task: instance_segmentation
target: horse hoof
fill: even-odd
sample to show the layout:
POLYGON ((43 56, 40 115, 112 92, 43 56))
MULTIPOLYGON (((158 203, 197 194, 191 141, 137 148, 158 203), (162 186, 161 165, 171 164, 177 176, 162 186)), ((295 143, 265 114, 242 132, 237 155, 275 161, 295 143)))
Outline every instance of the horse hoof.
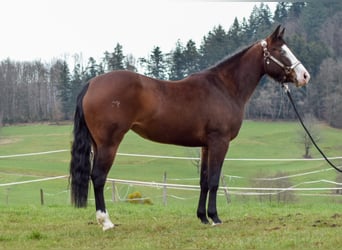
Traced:
POLYGON ((102 227, 103 231, 105 231, 114 228, 114 225, 109 218, 109 216, 107 212, 97 211, 96 213, 96 217, 97 221, 102 227))
POLYGON ((213 221, 212 226, 218 226, 224 223, 220 222, 214 222, 213 221))
POLYGON ((202 218, 201 221, 202 224, 209 224, 209 220, 206 218, 202 218))
POLYGON ((115 227, 113 223, 107 223, 102 225, 104 226, 102 227, 103 231, 106 231, 115 227))

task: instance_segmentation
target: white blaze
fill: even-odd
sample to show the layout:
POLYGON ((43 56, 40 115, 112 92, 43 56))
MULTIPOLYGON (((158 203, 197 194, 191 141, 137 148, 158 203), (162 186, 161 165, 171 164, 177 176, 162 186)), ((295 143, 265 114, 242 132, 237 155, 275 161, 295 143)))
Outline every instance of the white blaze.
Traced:
POLYGON ((310 79, 310 75, 304 66, 300 63, 298 64, 299 61, 288 47, 284 44, 282 47, 283 51, 285 52, 285 56, 290 60, 292 66, 297 64, 298 65, 294 67, 294 71, 296 75, 297 84, 298 86, 302 86, 306 85, 309 81, 310 79))

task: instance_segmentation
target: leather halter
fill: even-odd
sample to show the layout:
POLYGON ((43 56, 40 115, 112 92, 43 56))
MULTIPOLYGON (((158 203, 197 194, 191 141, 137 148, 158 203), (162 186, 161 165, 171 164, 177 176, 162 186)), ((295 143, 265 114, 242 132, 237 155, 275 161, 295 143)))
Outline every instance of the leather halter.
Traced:
POLYGON ((267 48, 267 44, 266 40, 261 40, 261 42, 260 43, 263 48, 264 55, 264 59, 267 65, 270 63, 270 59, 271 60, 276 64, 282 68, 285 72, 286 75, 289 75, 291 72, 293 70, 299 65, 302 63, 300 61, 296 61, 296 62, 289 66, 287 66, 285 65, 276 58, 273 56, 271 54, 268 50, 267 48))

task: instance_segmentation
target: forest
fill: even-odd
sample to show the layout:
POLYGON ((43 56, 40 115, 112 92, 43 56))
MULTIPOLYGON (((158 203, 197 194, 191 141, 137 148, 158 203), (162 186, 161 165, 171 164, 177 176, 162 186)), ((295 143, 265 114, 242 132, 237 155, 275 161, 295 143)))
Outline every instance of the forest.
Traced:
MULTIPOLYGON (((102 59, 98 62, 91 56, 85 64, 75 55, 74 65, 69 65, 67 61, 62 59, 55 59, 48 63, 40 61, 14 61, 9 58, 0 62, 0 126, 9 124, 33 122, 57 122, 72 119, 76 97, 83 85, 94 76, 114 70, 130 70, 161 79, 174 80, 183 78, 192 73, 205 69, 225 57, 233 54, 248 45, 270 34, 276 25, 281 24, 286 28, 286 41, 291 49, 306 67, 311 75, 311 80, 307 87, 299 89, 293 89, 292 94, 301 113, 312 116, 334 127, 342 128, 342 34, 339 26, 342 22, 342 4, 340 0, 333 1, 291 2, 279 2, 273 14, 265 3, 256 3, 249 17, 239 20, 237 17, 227 31, 220 24, 204 35, 200 44, 196 44, 193 40, 185 41, 175 41, 175 46, 172 51, 164 52, 155 44, 147 58, 136 58, 131 54, 125 54, 123 46, 119 43, 113 44, 113 51, 104 51, 102 59)), ((279 84, 266 76, 260 83, 246 108, 245 119, 266 120, 295 120, 295 114, 279 84)))

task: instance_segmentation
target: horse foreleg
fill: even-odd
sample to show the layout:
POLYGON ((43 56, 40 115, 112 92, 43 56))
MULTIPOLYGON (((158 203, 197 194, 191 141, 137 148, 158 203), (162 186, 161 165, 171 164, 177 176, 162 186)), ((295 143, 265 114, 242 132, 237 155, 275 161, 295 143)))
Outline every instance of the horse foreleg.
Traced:
POLYGON ((209 158, 208 181, 209 192, 208 211, 208 217, 212 219, 214 225, 223 223, 218 216, 216 203, 217 197, 217 192, 219 184, 221 169, 223 164, 224 158, 228 149, 228 144, 224 142, 218 143, 220 144, 215 144, 213 148, 209 148, 209 158))
POLYGON ((208 151, 206 147, 202 147, 201 164, 200 185, 201 189, 197 212, 197 216, 201 221, 204 224, 208 224, 209 222, 206 215, 206 205, 208 190, 209 190, 208 185, 208 157, 208 151))
POLYGON ((109 217, 108 213, 106 209, 104 197, 104 188, 108 173, 112 165, 116 151, 117 150, 98 150, 98 151, 95 157, 94 164, 91 176, 94 188, 95 201, 96 209, 96 217, 97 221, 102 227, 103 231, 113 228, 114 226, 109 217))
POLYGON ((217 198, 217 194, 219 179, 220 174, 218 172, 216 175, 216 172, 214 176, 213 174, 210 178, 209 191, 208 211, 208 217, 212 219, 213 223, 213 225, 221 224, 222 222, 219 218, 218 216, 216 202, 217 198))

